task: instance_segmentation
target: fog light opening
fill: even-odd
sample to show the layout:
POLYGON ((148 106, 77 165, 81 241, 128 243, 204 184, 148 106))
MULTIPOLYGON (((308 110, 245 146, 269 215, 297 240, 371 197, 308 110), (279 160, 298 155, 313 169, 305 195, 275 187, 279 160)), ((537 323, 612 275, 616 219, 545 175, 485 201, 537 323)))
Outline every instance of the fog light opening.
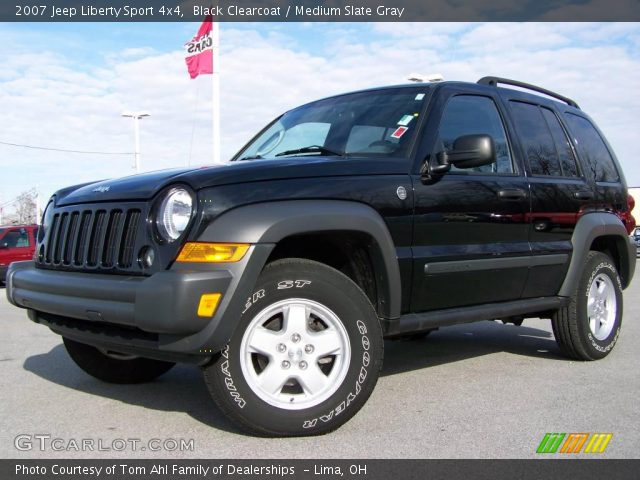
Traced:
POLYGON ((142 267, 147 269, 152 267, 154 263, 155 259, 155 252, 153 248, 149 247, 143 247, 140 252, 139 257, 139 261, 142 267))

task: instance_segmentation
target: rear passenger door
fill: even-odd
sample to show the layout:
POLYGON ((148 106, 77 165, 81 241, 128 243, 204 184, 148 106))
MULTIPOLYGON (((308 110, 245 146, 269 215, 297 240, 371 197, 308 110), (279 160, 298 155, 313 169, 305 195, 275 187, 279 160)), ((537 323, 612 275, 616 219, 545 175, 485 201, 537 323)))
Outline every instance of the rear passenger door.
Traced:
POLYGON ((514 160, 511 146, 496 95, 472 88, 443 86, 430 113, 419 158, 427 158, 432 165, 436 165, 438 154, 450 150, 455 140, 463 135, 488 134, 493 138, 496 147, 497 163, 470 169, 453 169, 435 181, 427 181, 417 173, 413 177, 415 204, 413 246, 413 286, 411 310, 415 312, 519 299, 526 280, 529 251, 526 214, 529 210, 528 185, 521 169, 514 160))
POLYGON ((529 177, 531 197, 531 208, 529 238, 534 258, 523 294, 523 298, 556 295, 564 278, 572 250, 571 238, 578 218, 594 201, 595 193, 579 167, 573 146, 553 104, 538 104, 512 98, 508 102, 529 177))

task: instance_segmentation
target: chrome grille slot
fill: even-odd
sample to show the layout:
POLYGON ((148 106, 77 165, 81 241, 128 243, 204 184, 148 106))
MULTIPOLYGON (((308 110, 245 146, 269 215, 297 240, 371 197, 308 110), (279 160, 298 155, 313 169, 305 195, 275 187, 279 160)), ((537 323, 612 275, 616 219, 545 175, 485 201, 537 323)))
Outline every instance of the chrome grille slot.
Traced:
POLYGON ((89 226, 91 222, 92 212, 88 211, 84 211, 82 214, 81 221, 78 233, 79 236, 77 241, 74 258, 74 264, 77 266, 82 266, 85 262, 86 244, 88 237, 89 226))
POLYGON ((63 264, 68 265, 71 263, 72 257, 71 259, 73 248, 74 242, 76 238, 76 233, 78 221, 79 213, 77 212, 72 212, 70 218, 68 230, 66 236, 64 249, 63 256, 63 264))
POLYGON ((47 263, 51 263, 52 257, 52 253, 54 245, 58 227, 58 223, 60 214, 54 215, 50 229, 50 233, 48 239, 46 247, 45 262, 47 263))
POLYGON ((104 210, 99 210, 95 214, 88 246, 87 265, 90 266, 96 266, 98 262, 101 244, 103 244, 103 240, 102 236, 103 230, 103 225, 106 213, 104 210))
POLYGON ((130 210, 127 214, 125 221, 125 225, 119 250, 119 258, 118 263, 121 268, 131 268, 133 261, 134 250, 137 233, 138 224, 140 219, 140 210, 130 210))
POLYGON ((123 213, 119 210, 114 210, 110 212, 105 235, 104 247, 102 249, 102 266, 107 268, 113 266, 116 250, 119 240, 121 229, 120 220, 123 213))
POLYGON ((63 244, 66 231, 66 226, 68 219, 68 213, 63 213, 60 218, 58 228, 56 232, 55 239, 55 244, 53 254, 53 264, 59 264, 61 260, 61 256, 62 244, 63 244))

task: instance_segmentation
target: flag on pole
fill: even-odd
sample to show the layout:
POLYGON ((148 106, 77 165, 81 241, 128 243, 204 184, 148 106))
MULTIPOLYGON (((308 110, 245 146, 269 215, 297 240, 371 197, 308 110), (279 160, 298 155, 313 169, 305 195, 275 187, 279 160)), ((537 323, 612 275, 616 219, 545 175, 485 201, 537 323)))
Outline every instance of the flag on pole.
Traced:
POLYGON ((210 14, 205 19, 198 31, 192 40, 185 44, 186 56, 186 62, 189 73, 193 80, 200 74, 213 74, 213 56, 212 19, 210 14))

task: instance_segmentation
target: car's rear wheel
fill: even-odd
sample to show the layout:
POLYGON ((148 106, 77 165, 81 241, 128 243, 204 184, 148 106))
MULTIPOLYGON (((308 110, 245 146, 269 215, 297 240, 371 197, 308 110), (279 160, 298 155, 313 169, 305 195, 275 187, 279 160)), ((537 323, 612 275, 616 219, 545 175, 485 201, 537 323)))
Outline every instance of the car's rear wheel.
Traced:
POLYGON ((72 359, 83 371, 100 380, 111 383, 124 384, 132 384, 150 382, 170 370, 175 364, 173 363, 127 355, 105 349, 101 349, 69 339, 65 337, 63 341, 66 349, 72 359))
POLYGON ((375 386, 382 363, 383 345, 381 328, 376 314, 369 300, 359 287, 345 275, 323 264, 301 259, 288 259, 275 262, 265 268, 241 318, 236 331, 224 352, 203 370, 212 398, 226 414, 244 429, 256 434, 270 436, 300 436, 326 433, 337 428, 351 418, 364 404, 375 386))
POLYGON ((621 281, 616 268, 610 257, 600 252, 591 251, 588 255, 576 290, 568 306, 557 311, 551 320, 555 337, 561 349, 568 357, 581 360, 598 360, 609 354, 617 342, 621 327, 623 308, 623 299, 621 281))

